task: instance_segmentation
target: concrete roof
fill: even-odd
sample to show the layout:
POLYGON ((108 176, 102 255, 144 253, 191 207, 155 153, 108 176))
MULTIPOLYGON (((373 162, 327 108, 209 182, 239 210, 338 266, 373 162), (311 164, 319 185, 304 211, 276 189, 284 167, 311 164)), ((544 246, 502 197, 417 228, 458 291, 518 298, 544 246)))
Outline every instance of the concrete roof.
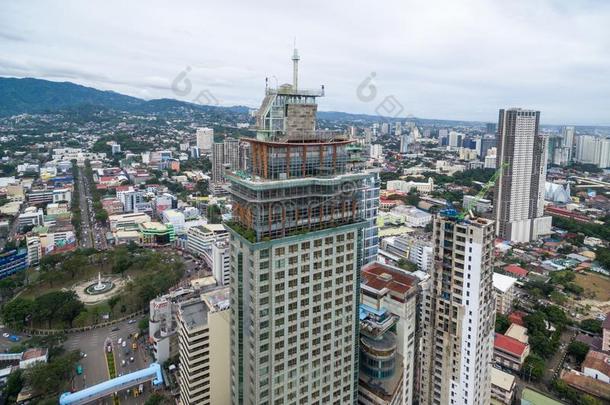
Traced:
POLYGON ((496 386, 506 391, 510 391, 512 389, 515 382, 515 377, 512 375, 502 371, 492 366, 491 379, 491 384, 496 386))
POLYGON ((493 284, 494 288, 498 289, 503 293, 507 292, 515 283, 517 279, 509 276, 497 273, 493 273, 493 284))

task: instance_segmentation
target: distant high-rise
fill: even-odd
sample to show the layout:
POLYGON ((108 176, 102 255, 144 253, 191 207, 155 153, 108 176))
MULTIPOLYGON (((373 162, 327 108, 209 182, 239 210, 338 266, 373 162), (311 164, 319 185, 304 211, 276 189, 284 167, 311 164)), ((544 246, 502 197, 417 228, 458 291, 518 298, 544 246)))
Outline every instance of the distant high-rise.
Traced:
POLYGON ((487 123, 486 126, 486 134, 491 134, 495 135, 496 133, 497 127, 495 123, 487 123))
POLYGON ((223 142, 214 142, 212 150, 212 175, 211 177, 212 183, 222 183, 224 180, 224 159, 225 155, 223 142))
POLYGON ((224 166, 229 165, 230 169, 236 171, 240 169, 239 148, 239 140, 231 137, 227 137, 224 141, 224 166))
POLYGON ((499 113, 497 159, 496 166, 501 172, 495 187, 494 210, 494 217, 496 221, 496 232, 498 236, 506 240, 517 242, 528 242, 536 239, 541 235, 550 233, 551 223, 551 217, 544 217, 544 193, 545 189, 547 153, 546 138, 538 133, 540 112, 513 108, 507 110, 501 109, 499 113))
POLYGON ((486 156, 487 156, 487 151, 497 145, 497 141, 495 137, 486 135, 480 139, 480 143, 479 156, 482 161, 484 161, 486 156))
POLYGON ((368 225, 365 219, 362 193, 371 174, 358 170, 350 170, 348 147, 353 141, 344 136, 316 131, 317 97, 323 96, 323 90, 303 90, 294 76, 293 84, 283 85, 276 89, 268 88, 257 116, 257 139, 243 139, 251 144, 251 162, 246 172, 227 172, 233 204, 233 220, 229 223, 231 251, 231 392, 233 405, 278 404, 355 404, 358 385, 358 320, 360 267, 362 259, 363 231, 368 225))
POLYGON ((431 274, 430 287, 424 291, 420 319, 423 328, 420 359, 420 404, 439 405, 455 404, 486 405, 490 404, 491 386, 491 364, 493 349, 495 310, 492 279, 493 242, 495 238, 493 221, 481 218, 459 220, 456 215, 442 214, 435 219, 433 228, 435 264, 431 274))
POLYGON ((407 132, 400 137, 400 153, 402 154, 406 154, 408 153, 408 149, 410 138, 409 134, 407 132))
POLYGON ((573 157, 573 152, 575 144, 575 128, 572 126, 565 126, 562 131, 563 147, 567 148, 567 160, 568 162, 572 161, 573 157))
POLYGON ((196 145, 201 153, 210 153, 212 149, 212 145, 214 140, 214 130, 211 128, 198 128, 196 132, 196 145))
POLYGON ((462 144, 463 134, 461 134, 455 131, 451 131, 449 134, 449 141, 448 145, 453 149, 457 149, 457 148, 462 146, 462 144))
POLYGON ((576 151, 575 160, 581 163, 590 164, 603 168, 610 167, 610 138, 603 138, 591 135, 581 135, 576 138, 576 151))

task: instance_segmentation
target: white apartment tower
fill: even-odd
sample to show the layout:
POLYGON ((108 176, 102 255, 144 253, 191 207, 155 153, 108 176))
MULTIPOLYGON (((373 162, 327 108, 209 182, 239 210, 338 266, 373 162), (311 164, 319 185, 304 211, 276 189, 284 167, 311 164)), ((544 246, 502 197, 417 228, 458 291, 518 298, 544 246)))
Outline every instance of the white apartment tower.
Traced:
POLYGON ((178 309, 177 318, 179 343, 180 371, 178 380, 180 391, 180 404, 185 405, 229 405, 231 402, 229 381, 230 377, 230 333, 229 288, 222 288, 203 293, 200 297, 181 303, 178 309))
POLYGON ((495 237, 493 220, 479 218, 460 220, 454 210, 443 210, 434 222, 435 265, 431 275, 430 286, 424 293, 421 308, 421 322, 423 330, 421 342, 421 370, 420 403, 434 405, 486 405, 490 404, 491 380, 491 363, 493 351, 495 312, 492 277, 493 271, 492 266, 493 244, 495 237))
POLYGON ((544 199, 547 155, 546 138, 538 133, 540 112, 515 108, 505 110, 501 109, 499 113, 497 157, 496 166, 501 172, 495 187, 494 210, 494 216, 496 220, 496 232, 498 236, 506 240, 517 242, 528 242, 536 239, 541 235, 550 233, 551 223, 551 217, 544 217, 544 199))
POLYGON ((198 128, 196 132, 196 145, 198 149, 199 149, 201 153, 209 153, 211 152, 214 139, 214 129, 205 127, 207 128, 198 128))

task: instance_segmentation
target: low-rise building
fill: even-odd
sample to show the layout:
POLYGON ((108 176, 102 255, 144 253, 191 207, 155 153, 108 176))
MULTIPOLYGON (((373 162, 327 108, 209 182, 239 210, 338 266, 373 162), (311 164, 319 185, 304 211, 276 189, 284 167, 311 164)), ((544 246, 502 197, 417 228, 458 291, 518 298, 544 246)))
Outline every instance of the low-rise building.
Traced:
POLYGON ((497 400, 503 404, 509 405, 512 404, 516 384, 515 381, 515 377, 494 367, 491 370, 491 397, 497 400))
POLYGON ((130 213, 127 214, 110 215, 108 219, 109 221, 111 231, 115 232, 120 229, 137 229, 141 223, 150 222, 152 217, 144 213, 130 213))
POLYGON ((590 350, 587 354, 581 366, 584 375, 606 383, 610 385, 610 355, 606 354, 606 353, 590 350))
POLYGON ((512 311, 513 302, 515 298, 515 284, 517 279, 509 276, 497 273, 493 273, 493 285, 496 296, 496 312, 505 315, 512 311))
POLYGON ((494 349, 493 358, 494 362, 502 367, 510 369, 519 373, 530 351, 529 345, 511 337, 509 337, 496 332, 494 340, 494 349))
POLYGON ((397 206, 391 210, 391 214, 399 219, 404 222, 407 226, 416 227, 424 227, 432 221, 432 214, 412 206, 397 206))
POLYGON ((17 250, 11 250, 6 252, 0 253, 0 279, 4 278, 21 271, 25 270, 28 266, 28 255, 26 249, 19 249, 17 250))
POLYGON ((174 230, 173 225, 169 223, 165 224, 158 222, 145 222, 140 224, 139 223, 140 241, 143 246, 161 246, 170 244, 174 241, 176 236, 174 230))
POLYGON ((511 338, 515 339, 525 344, 529 344, 528 330, 524 326, 512 323, 507 330, 504 335, 511 338))
POLYGON ((44 213, 42 208, 28 207, 19 215, 18 219, 18 227, 20 231, 27 227, 31 227, 44 225, 44 213))

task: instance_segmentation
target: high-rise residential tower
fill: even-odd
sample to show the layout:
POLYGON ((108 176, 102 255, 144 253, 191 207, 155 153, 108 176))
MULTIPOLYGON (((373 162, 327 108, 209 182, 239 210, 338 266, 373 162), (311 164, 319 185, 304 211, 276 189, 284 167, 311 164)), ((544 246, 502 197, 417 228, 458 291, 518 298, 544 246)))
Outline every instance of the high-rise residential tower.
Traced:
POLYGON ((420 403, 434 405, 486 405, 490 403, 491 381, 491 364, 493 349, 495 314, 495 300, 493 294, 492 273, 493 242, 495 238, 493 221, 481 218, 461 219, 451 210, 445 210, 435 219, 433 228, 435 265, 431 274, 430 287, 424 291, 421 307, 421 322, 423 330, 420 355, 421 367, 420 403))
POLYGON ((248 171, 227 172, 233 204, 233 220, 229 223, 231 250, 231 392, 233 404, 354 404, 357 394, 358 370, 358 295, 364 229, 367 225, 364 213, 362 191, 367 188, 366 180, 370 175, 350 166, 347 148, 351 141, 346 137, 317 131, 315 125, 317 106, 316 100, 324 91, 298 89, 296 76, 292 85, 286 84, 276 89, 268 88, 257 116, 257 139, 249 139, 251 158, 248 171))
POLYGON ((201 153, 211 153, 212 146, 214 139, 214 129, 205 127, 207 128, 198 128, 196 132, 196 145, 200 152, 201 153))
POLYGON ((494 216, 496 220, 496 232, 498 236, 506 240, 517 242, 528 242, 536 239, 541 235, 550 233, 551 223, 551 217, 543 217, 547 154, 546 138, 538 133, 540 112, 515 108, 499 111, 497 158, 496 166, 501 172, 495 187, 494 210, 494 216))
POLYGON ((223 142, 214 142, 212 150, 212 174, 211 178, 212 182, 216 184, 224 182, 224 175, 225 153, 225 148, 223 142))
POLYGON ((229 166, 231 170, 236 171, 240 169, 240 155, 239 140, 231 137, 227 137, 224 141, 224 164, 229 166))
POLYGON ((568 162, 572 161, 573 157, 573 152, 575 144, 575 128, 572 126, 567 126, 562 129, 563 148, 566 148, 567 156, 567 160, 568 162))

